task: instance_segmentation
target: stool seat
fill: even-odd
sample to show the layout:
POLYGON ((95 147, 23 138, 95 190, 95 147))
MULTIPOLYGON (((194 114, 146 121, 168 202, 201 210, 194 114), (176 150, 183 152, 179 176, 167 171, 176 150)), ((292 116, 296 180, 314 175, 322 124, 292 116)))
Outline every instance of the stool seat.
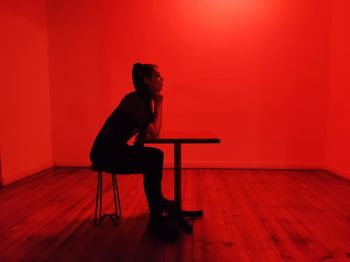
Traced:
POLYGON ((131 174, 142 173, 142 170, 129 170, 131 169, 126 170, 118 167, 96 167, 92 165, 91 167, 90 165, 90 170, 93 171, 99 172, 99 171, 108 173, 113 174, 113 173, 118 174, 131 174))

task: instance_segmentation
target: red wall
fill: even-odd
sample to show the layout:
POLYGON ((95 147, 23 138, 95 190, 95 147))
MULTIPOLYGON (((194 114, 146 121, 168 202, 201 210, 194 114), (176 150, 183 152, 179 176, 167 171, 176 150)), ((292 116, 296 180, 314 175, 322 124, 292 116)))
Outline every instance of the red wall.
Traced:
POLYGON ((0 33, 1 37, 0 46, 1 61, 0 80, 1 93, 0 98, 1 166, 4 185, 46 168, 51 167, 52 163, 51 132, 51 122, 49 88, 47 27, 46 22, 46 0, 27 1, 23 0, 13 1, 8 0, 0 2, 0 33))
MULTIPOLYGON (((188 165, 228 167, 320 167, 324 164, 329 74, 330 1, 309 0, 287 1, 227 1, 223 0, 211 1, 154 1, 135 0, 129 1, 79 1, 49 1, 48 12, 50 70, 50 80, 52 97, 53 133, 53 152, 56 165, 88 165, 88 155, 93 138, 107 116, 119 102, 123 94, 132 89, 130 70, 135 61, 157 63, 165 79, 164 92, 165 97, 164 130, 210 130, 222 139, 221 145, 199 146, 187 146, 184 151, 184 160, 188 165)), ((172 154, 167 151, 167 161, 171 161, 172 154)))
MULTIPOLYGON (((0 134, 2 173, 5 183, 9 183, 52 165, 52 159, 55 165, 85 165, 89 163, 88 156, 92 141, 104 121, 125 93, 132 90, 130 71, 134 61, 157 63, 165 79, 164 131, 177 130, 210 130, 221 137, 222 145, 184 147, 184 160, 188 166, 245 167, 323 167, 350 178, 349 156, 349 80, 347 74, 349 59, 349 2, 344 0, 322 1, 235 1, 149 1, 134 0, 126 2, 88 0, 12 1, 0 2, 1 36, 0 48, 1 56, 0 134)), ((172 152, 166 146, 167 162, 171 162, 172 152)))
POLYGON ((55 165, 86 165, 90 163, 88 157, 92 142, 102 124, 102 120, 110 113, 109 103, 111 90, 110 75, 110 56, 106 54, 106 43, 105 24, 103 11, 99 5, 100 1, 78 0, 74 1, 66 0, 48 1, 48 12, 49 64, 51 95, 53 155, 55 165))
POLYGON ((335 0, 333 3, 332 26, 331 42, 330 77, 329 111, 328 118, 328 130, 327 151, 326 168, 345 177, 350 178, 350 163, 349 159, 350 153, 350 83, 349 75, 350 61, 350 20, 349 16, 350 2, 346 0, 335 0))

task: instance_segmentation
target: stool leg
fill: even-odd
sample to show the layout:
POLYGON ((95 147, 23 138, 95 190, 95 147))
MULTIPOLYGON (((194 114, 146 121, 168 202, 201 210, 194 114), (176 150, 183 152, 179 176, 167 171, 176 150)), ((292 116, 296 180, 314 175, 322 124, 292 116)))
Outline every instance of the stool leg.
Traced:
POLYGON ((114 202, 115 214, 112 215, 115 217, 116 222, 115 225, 119 221, 121 214, 120 210, 121 210, 119 197, 119 193, 118 188, 116 174, 112 174, 113 191, 114 197, 114 202), (116 200, 118 197, 118 204, 117 206, 116 200))
POLYGON ((102 221, 101 222, 102 212, 102 171, 99 171, 98 174, 98 178, 96 196, 96 203, 95 210, 94 223, 96 227, 100 225, 102 221))
POLYGON ((118 221, 121 217, 121 208, 119 192, 118 186, 117 175, 115 174, 113 174, 114 179, 114 202, 116 214, 117 219, 118 221), (116 205, 116 198, 115 196, 117 196, 117 200, 118 202, 116 205), (116 195, 115 193, 116 190, 116 195))

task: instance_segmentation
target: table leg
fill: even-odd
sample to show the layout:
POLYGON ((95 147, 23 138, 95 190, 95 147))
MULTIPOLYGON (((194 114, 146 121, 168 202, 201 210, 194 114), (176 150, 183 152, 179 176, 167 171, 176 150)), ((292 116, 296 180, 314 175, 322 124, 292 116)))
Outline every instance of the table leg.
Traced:
POLYGON ((203 216, 203 212, 202 210, 194 211, 186 211, 182 210, 181 195, 181 161, 181 143, 175 143, 174 146, 174 182, 175 200, 177 211, 176 219, 179 223, 179 224, 186 232, 191 233, 192 231, 192 225, 189 224, 185 219, 185 217, 190 217, 192 218, 199 217, 203 216))
POLYGON ((181 182, 182 184, 181 177, 181 144, 179 143, 175 143, 174 146, 174 187, 175 201, 177 209, 177 210, 181 210, 182 209, 181 190, 181 182))

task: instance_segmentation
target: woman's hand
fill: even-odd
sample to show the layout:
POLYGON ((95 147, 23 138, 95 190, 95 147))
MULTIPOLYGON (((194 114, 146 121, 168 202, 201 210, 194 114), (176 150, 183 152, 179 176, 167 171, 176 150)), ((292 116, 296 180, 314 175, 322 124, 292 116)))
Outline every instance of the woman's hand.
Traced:
POLYGON ((154 137, 158 136, 161 129, 162 123, 162 106, 163 96, 160 91, 156 92, 153 92, 152 97, 154 104, 154 117, 153 122, 148 125, 146 129, 146 132, 152 136, 150 137, 154 137))
POLYGON ((153 94, 153 98, 155 105, 159 105, 163 100, 163 95, 159 92, 154 92, 153 94))

